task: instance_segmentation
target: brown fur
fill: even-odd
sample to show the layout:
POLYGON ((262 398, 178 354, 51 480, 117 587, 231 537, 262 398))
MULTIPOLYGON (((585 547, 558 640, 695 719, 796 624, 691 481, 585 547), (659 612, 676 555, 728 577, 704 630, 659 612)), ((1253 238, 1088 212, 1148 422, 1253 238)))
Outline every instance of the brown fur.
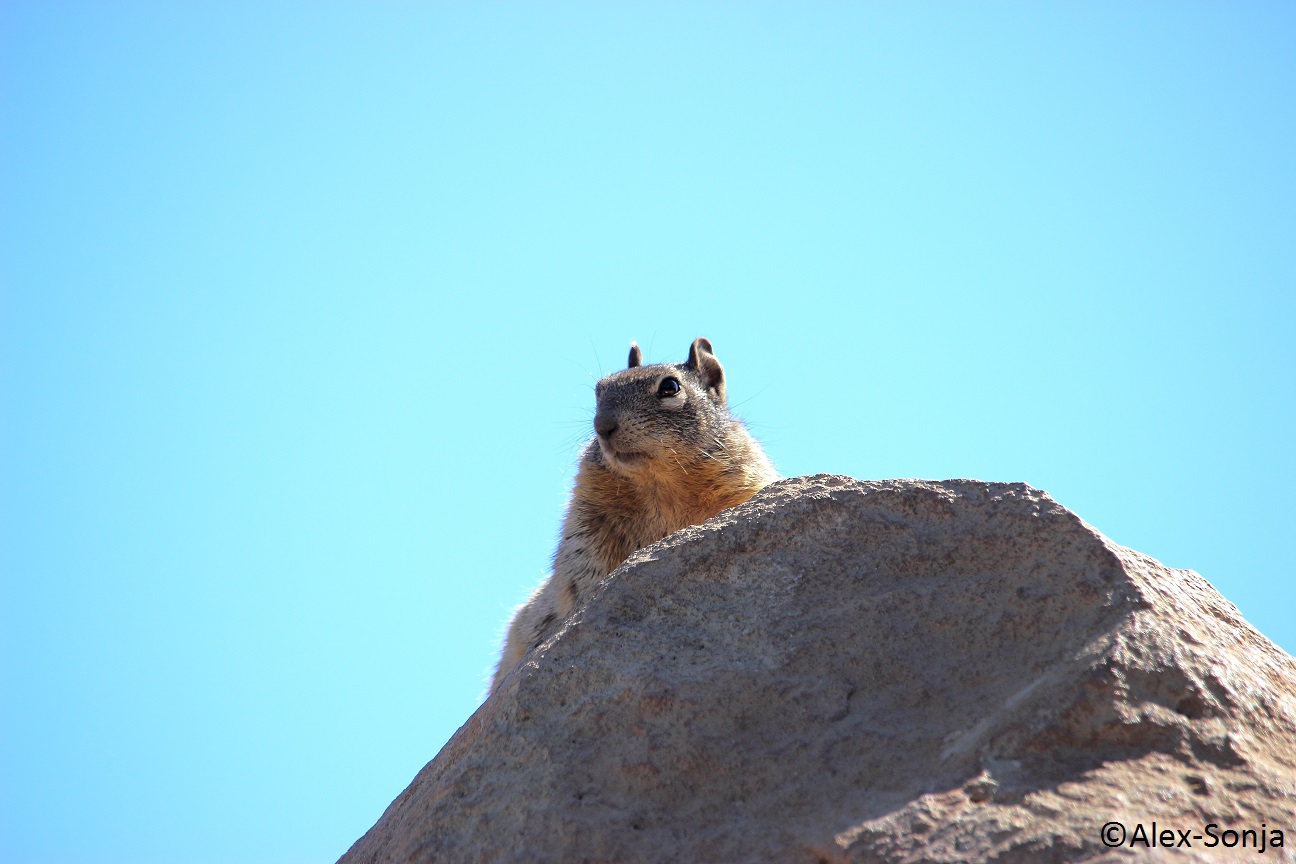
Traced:
POLYGON ((515 614, 491 688, 495 689, 526 653, 550 637, 590 591, 632 553, 687 526, 699 523, 746 500, 778 476, 764 453, 740 422, 729 414, 725 399, 724 371, 705 338, 693 342, 687 363, 643 366, 638 346, 632 346, 628 368, 598 382, 594 438, 584 450, 554 558, 553 574, 515 614))

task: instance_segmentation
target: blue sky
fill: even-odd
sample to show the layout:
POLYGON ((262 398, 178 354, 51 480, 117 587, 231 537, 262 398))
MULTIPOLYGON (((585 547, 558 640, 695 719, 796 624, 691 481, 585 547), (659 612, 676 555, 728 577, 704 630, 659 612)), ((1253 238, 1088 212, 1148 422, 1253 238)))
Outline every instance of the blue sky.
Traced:
POLYGON ((1292 427, 1296 416, 1296 10, 1289 4, 710 4, 2 4, 0 15, 0 563, 3 582, 0 857, 9 862, 311 862, 340 856, 476 708, 509 612, 544 575, 599 377, 621 367, 632 338, 653 362, 683 360, 694 337, 708 335, 728 370, 731 399, 783 472, 1024 481, 1045 490, 1117 542, 1203 574, 1267 636, 1296 651, 1292 427))

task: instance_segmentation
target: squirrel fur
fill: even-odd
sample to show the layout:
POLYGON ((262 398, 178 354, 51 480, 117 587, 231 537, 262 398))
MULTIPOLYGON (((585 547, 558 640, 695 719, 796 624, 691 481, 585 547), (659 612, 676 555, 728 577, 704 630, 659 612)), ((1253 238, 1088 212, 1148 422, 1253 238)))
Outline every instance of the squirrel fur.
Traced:
POLYGON ((700 337, 692 343, 686 363, 643 365, 641 349, 632 342, 627 368, 597 382, 594 436, 583 451, 549 578, 514 615, 491 687, 492 693, 527 652, 549 638, 601 580, 618 567, 631 553, 690 525, 694 525, 743 502, 778 477, 757 441, 727 409, 725 373, 708 340, 700 337))

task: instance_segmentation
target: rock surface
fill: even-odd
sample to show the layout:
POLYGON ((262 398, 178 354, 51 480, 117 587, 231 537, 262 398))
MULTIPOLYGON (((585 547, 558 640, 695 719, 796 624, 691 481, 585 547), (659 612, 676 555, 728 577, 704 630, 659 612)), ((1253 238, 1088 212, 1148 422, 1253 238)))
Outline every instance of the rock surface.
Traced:
POLYGON ((964 862, 1296 860, 1296 662, 1250 626, 1203 578, 1115 545, 1039 491, 1020 484, 906 481, 871 482, 821 475, 778 482, 747 503, 637 553, 611 576, 555 637, 532 652, 343 858, 342 862, 964 862), (1189 848, 1150 847, 1155 832, 1190 830, 1189 848), (1100 833, 1107 822, 1124 823, 1126 844, 1106 849, 1100 833))

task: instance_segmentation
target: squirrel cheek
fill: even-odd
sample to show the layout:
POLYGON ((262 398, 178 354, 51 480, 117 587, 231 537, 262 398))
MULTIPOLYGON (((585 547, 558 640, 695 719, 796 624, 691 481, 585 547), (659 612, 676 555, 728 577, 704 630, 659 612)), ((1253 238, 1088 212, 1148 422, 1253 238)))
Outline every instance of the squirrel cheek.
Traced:
POLYGON ((673 410, 677 410, 683 407, 686 402, 686 391, 681 390, 676 395, 659 399, 658 404, 662 407, 673 410))

